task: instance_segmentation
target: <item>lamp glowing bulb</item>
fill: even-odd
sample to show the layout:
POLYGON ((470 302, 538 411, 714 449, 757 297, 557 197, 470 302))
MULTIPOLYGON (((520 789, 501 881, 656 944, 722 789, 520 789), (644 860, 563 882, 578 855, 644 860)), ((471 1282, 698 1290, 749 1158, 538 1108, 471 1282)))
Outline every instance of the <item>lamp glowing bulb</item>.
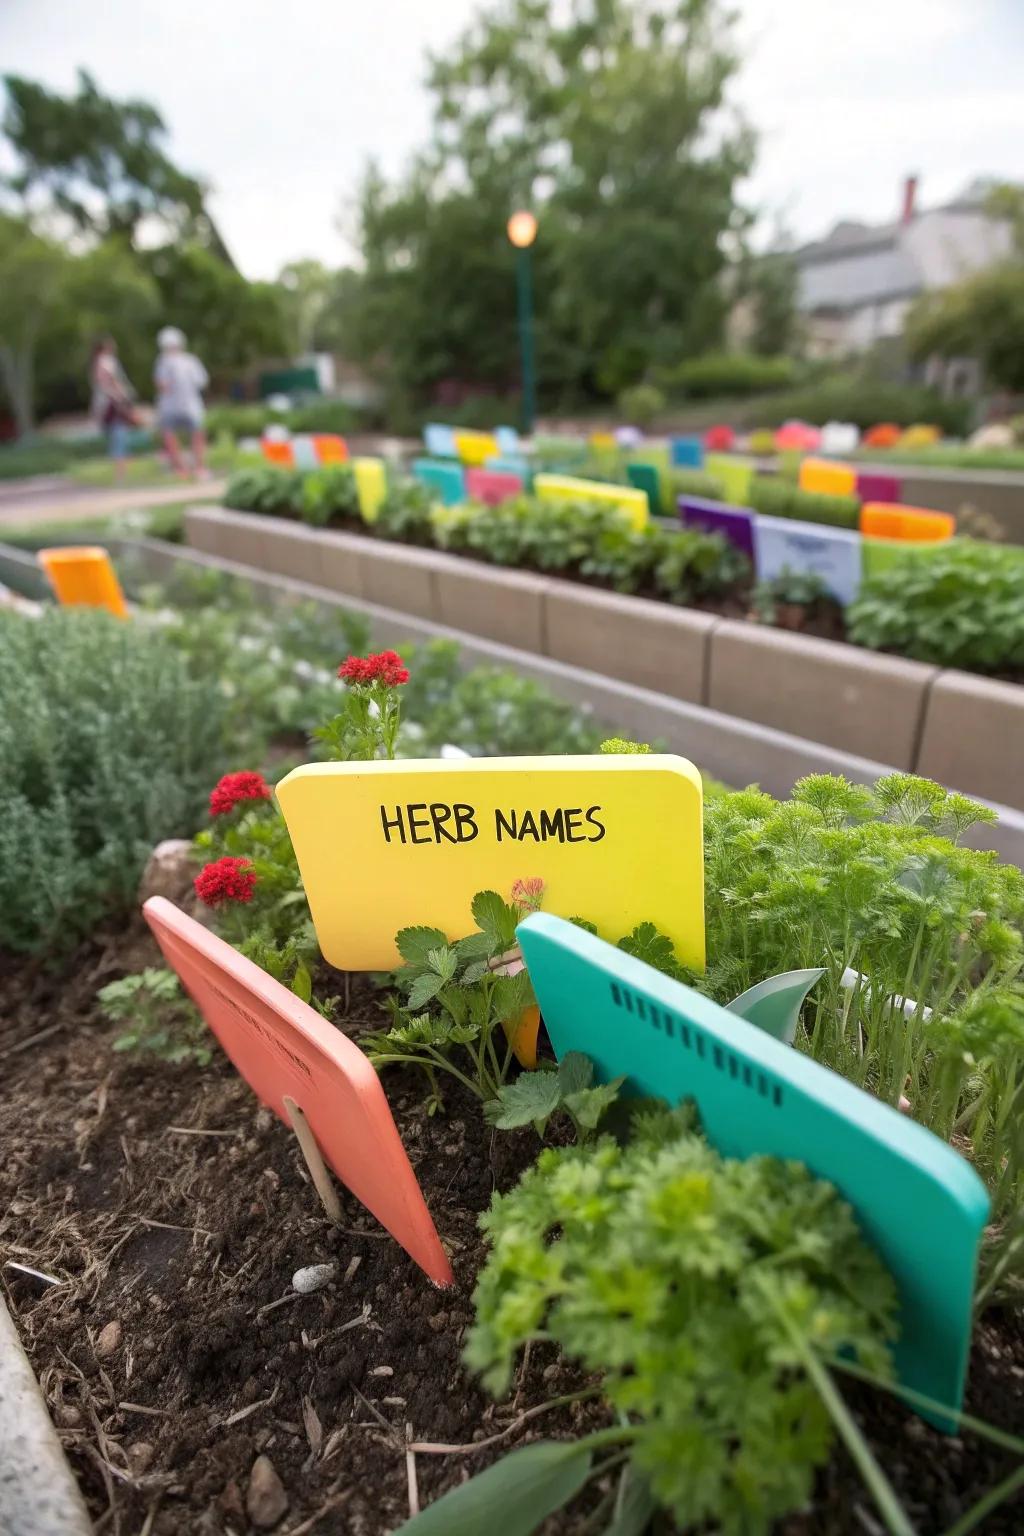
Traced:
POLYGON ((528 248, 534 242, 537 231, 537 221, 535 216, 527 210, 521 210, 514 213, 508 221, 507 228, 508 237, 513 246, 522 249, 528 248))

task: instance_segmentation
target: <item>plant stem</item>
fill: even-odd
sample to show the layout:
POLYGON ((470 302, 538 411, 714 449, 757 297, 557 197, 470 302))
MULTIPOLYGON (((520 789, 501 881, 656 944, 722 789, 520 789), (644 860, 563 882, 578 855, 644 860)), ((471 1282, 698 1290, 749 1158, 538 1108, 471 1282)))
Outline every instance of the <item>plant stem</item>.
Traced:
POLYGON ((847 1360, 831 1356, 828 1361, 829 1367, 903 1399, 911 1406, 956 1420, 960 1428, 967 1429, 1003 1448, 1016 1453, 1024 1454, 1024 1441, 959 1410, 954 1409, 921 1393, 880 1377, 847 1360))
POLYGON ((1010 1497, 1016 1490, 1024 1485, 1024 1465, 1021 1465, 974 1505, 946 1532, 944 1536, 965 1536, 977 1527, 989 1512, 1010 1497))

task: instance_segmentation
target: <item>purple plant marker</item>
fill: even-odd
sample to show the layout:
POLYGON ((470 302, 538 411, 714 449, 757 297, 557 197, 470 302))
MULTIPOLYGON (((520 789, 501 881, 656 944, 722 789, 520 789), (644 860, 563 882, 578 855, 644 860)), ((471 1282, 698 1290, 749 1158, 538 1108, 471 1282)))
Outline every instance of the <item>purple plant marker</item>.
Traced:
POLYGON ((680 519, 685 526, 721 534, 732 543, 753 562, 754 558, 754 514, 748 509, 733 506, 713 500, 684 495, 678 498, 677 506, 680 519))

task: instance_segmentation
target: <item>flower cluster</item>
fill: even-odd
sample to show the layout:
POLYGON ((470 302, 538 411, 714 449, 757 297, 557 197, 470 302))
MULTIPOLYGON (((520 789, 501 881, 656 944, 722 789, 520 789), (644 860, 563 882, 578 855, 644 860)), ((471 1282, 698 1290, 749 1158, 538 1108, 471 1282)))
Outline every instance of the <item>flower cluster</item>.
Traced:
POLYGON ((248 904, 253 898, 257 877, 250 860, 242 857, 224 856, 214 862, 207 864, 194 879, 194 887, 199 898, 208 906, 216 907, 230 901, 248 904))
POLYGON ((223 775, 211 792, 209 799, 210 813, 215 816, 228 814, 240 803, 271 798, 271 789, 260 773, 253 771, 242 771, 223 775))
POLYGON ((539 911, 542 904, 545 882, 539 876, 525 879, 516 879, 511 888, 511 897, 513 902, 523 914, 539 911))
POLYGON ((363 657, 349 656, 338 669, 338 676, 348 684, 368 686, 377 683, 392 687, 408 683, 410 674, 400 657, 393 649, 363 657))

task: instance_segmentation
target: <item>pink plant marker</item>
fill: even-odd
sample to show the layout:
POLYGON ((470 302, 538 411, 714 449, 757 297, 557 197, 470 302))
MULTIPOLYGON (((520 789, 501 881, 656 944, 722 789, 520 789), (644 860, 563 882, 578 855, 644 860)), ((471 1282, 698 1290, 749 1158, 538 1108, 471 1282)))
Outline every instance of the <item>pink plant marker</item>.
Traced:
POLYGON ((151 897, 142 909, 169 966, 175 971, 232 1062, 262 1102, 291 1127, 286 1098, 299 1106, 324 1158, 345 1186, 381 1223, 439 1287, 453 1285, 453 1275, 375 1070, 355 1044, 277 981, 163 897, 151 897))
POLYGON ((466 488, 470 498, 493 506, 522 494, 524 487, 522 478, 518 475, 507 471, 490 470, 486 468, 474 467, 468 469, 466 475, 466 488))

